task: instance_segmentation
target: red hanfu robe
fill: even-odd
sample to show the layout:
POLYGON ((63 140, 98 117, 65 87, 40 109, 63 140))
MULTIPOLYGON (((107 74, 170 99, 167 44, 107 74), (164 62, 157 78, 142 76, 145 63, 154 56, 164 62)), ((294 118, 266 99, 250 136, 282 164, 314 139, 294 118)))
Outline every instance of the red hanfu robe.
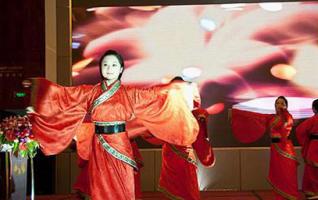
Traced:
MULTIPOLYGON (((161 90, 161 87, 155 87, 147 89, 141 89, 134 87, 122 86, 119 80, 107 88, 105 82, 92 86, 85 85, 74 87, 63 87, 53 83, 45 79, 33 79, 33 86, 32 97, 35 110, 31 117, 32 124, 35 137, 39 142, 42 150, 46 155, 51 155, 59 153, 65 149, 70 143, 73 137, 80 132, 79 128, 82 124, 85 115, 89 113, 92 121, 96 124, 112 124, 123 123, 138 118, 148 130, 154 133, 156 137, 172 144, 183 145, 188 145, 194 142, 198 132, 198 126, 196 121, 191 112, 189 111, 181 93, 182 85, 178 84, 173 84, 167 89, 161 90), (174 132, 175 128, 181 130, 180 132, 174 132)), ((113 200, 135 199, 134 188, 134 180, 133 169, 137 167, 133 154, 130 142, 126 132, 112 134, 98 134, 90 135, 85 139, 87 147, 80 147, 84 156, 88 156, 89 162, 89 176, 91 195, 92 200, 115 199, 113 200)))
POLYGON ((85 194, 85 195, 89 196, 91 195, 89 183, 89 175, 88 164, 88 160, 83 159, 83 157, 88 157, 88 155, 89 151, 85 150, 84 152, 83 147, 87 147, 90 146, 91 142, 86 139, 93 136, 94 134, 94 125, 91 121, 90 119, 86 119, 81 125, 78 130, 76 137, 76 141, 77 145, 76 146, 78 159, 77 157, 77 165, 80 169, 80 171, 72 188, 82 193, 81 195, 85 194), (83 152, 88 154, 85 156, 80 156, 83 152))
POLYGON ((180 146, 164 143, 162 149, 162 163, 158 189, 166 195, 170 199, 199 200, 200 196, 197 175, 196 156, 195 158, 194 151, 195 151, 198 158, 204 166, 209 167, 214 164, 214 156, 212 147, 208 140, 207 129, 207 120, 208 114, 205 109, 199 108, 201 99, 197 87, 192 87, 196 85, 191 83, 188 89, 189 107, 191 108, 190 102, 192 97, 193 108, 194 106, 195 108, 192 112, 199 124, 199 133, 195 141, 192 145, 184 146, 180 146))
POLYGON ((306 120, 299 125, 296 130, 296 135, 299 142, 302 147, 302 155, 305 162, 305 166, 302 187, 304 193, 308 196, 314 197, 318 197, 318 138, 310 138, 313 136, 318 137, 318 116, 317 114, 312 117, 306 120))
POLYGON ((286 109, 281 115, 267 114, 262 114, 246 111, 236 109, 232 109, 232 130, 236 138, 240 141, 246 143, 254 142, 262 136, 268 128, 271 138, 280 138, 280 142, 276 143, 271 142, 270 151, 270 163, 268 179, 269 183, 272 185, 277 199, 299 199, 298 185, 297 180, 297 167, 298 163, 296 159, 294 147, 291 141, 288 137, 292 128, 293 122, 292 116, 291 116, 286 109))
POLYGON ((139 150, 137 143, 134 139, 130 139, 132 147, 134 159, 136 161, 138 169, 134 171, 135 195, 136 199, 142 199, 141 181, 141 168, 142 168, 144 164, 143 163, 143 159, 139 150))
POLYGON ((148 142, 155 145, 162 145, 162 164, 159 185, 159 190, 165 194, 169 199, 200 199, 199 187, 198 186, 196 160, 193 151, 195 150, 197 156, 200 161, 205 167, 209 167, 213 166, 215 160, 214 159, 213 149, 208 140, 207 131, 207 120, 208 114, 206 110, 201 108, 196 108, 192 112, 198 122, 200 129, 196 140, 191 146, 185 147, 173 145, 166 143, 161 140, 154 138, 148 130, 144 127, 140 126, 140 123, 136 122, 129 124, 131 128, 135 127, 134 131, 129 131, 128 135, 133 138, 139 135, 148 142), (135 133, 136 130, 139 133, 135 133))
POLYGON ((194 150, 199 160, 205 167, 209 167, 213 166, 214 162, 214 156, 213 149, 207 138, 207 120, 208 114, 206 110, 201 108, 197 108, 192 111, 198 122, 200 128, 199 133, 195 142, 191 145, 186 147, 168 144, 167 143, 163 144, 162 151, 162 161, 160 177, 159 182, 159 191, 163 192, 168 198, 173 199, 196 200, 200 200, 200 195, 198 183, 197 174, 196 158, 194 152, 194 150))
POLYGON ((196 119, 197 119, 199 126, 199 133, 196 140, 192 145, 193 149, 194 149, 197 156, 197 157, 202 165, 206 167, 211 167, 215 164, 215 159, 212 145, 209 141, 207 126, 207 121, 208 115, 209 115, 205 109, 199 108, 195 108, 192 112, 196 119))
POLYGON ((187 147, 178 146, 165 143, 162 147, 162 161, 161 170, 158 189, 163 193, 170 199, 196 200, 200 199, 199 186, 198 186, 196 161, 193 149, 191 146, 187 147))
MULTIPOLYGON (((80 172, 77 177, 76 181, 73 185, 73 189, 78 191, 88 196, 92 195, 91 194, 89 185, 88 164, 88 160, 86 160, 82 159, 78 154, 78 167, 80 168, 80 172)), ((134 176, 135 194, 135 198, 137 199, 141 199, 142 197, 141 182, 141 169, 143 166, 143 159, 140 152, 138 147, 136 141, 130 137, 129 133, 128 131, 128 136, 130 139, 131 144, 133 152, 134 160, 136 161, 138 169, 134 170, 134 176)), ((81 132, 85 135, 92 133, 94 134, 94 130, 92 126, 91 127, 92 123, 83 123, 80 128, 81 132)), ((78 146, 84 146, 80 143, 84 141, 83 140, 82 138, 75 138, 77 139, 77 143, 81 145, 78 146)), ((77 134, 80 136, 83 134, 77 134)), ((78 152, 80 151, 82 150, 78 150, 78 152)))
POLYGON ((83 196, 83 194, 89 196, 91 195, 89 183, 89 178, 88 161, 86 160, 84 160, 80 157, 78 157, 77 162, 78 167, 80 168, 80 172, 77 177, 75 182, 72 187, 73 189, 79 191, 83 196))

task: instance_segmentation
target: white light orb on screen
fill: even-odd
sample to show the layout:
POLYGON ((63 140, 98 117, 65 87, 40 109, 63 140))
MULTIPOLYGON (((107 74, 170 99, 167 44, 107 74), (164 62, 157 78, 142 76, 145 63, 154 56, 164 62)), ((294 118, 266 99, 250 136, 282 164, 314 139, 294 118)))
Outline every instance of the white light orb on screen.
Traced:
POLYGON ((201 20, 200 18, 200 24, 203 29, 207 31, 211 31, 215 30, 217 26, 215 22, 211 19, 206 18, 202 18, 201 20))
POLYGON ((76 71, 72 71, 72 77, 75 77, 79 75, 80 73, 76 71))
POLYGON ((202 70, 196 67, 186 67, 188 68, 184 68, 182 71, 182 77, 185 81, 189 81, 191 82, 195 79, 199 77, 200 77, 200 76, 202 72, 202 70))
POLYGON ((270 70, 271 73, 274 77, 285 80, 292 80, 296 73, 297 72, 295 68, 290 65, 286 64, 275 64, 270 70))
POLYGON ((267 11, 274 12, 276 12, 282 10, 282 3, 266 2, 264 3, 259 3, 259 6, 263 9, 267 11))
POLYGON ((87 35, 83 34, 84 33, 77 33, 72 35, 72 39, 79 39, 87 35))
POLYGON ((88 12, 92 12, 97 10, 99 8, 97 7, 90 7, 92 8, 87 8, 86 11, 88 12))
POLYGON ((220 7, 226 9, 241 8, 245 6, 247 4, 241 3, 236 3, 232 4, 221 4, 220 7))
POLYGON ((72 42, 72 49, 78 49, 81 45, 81 43, 77 42, 72 42))

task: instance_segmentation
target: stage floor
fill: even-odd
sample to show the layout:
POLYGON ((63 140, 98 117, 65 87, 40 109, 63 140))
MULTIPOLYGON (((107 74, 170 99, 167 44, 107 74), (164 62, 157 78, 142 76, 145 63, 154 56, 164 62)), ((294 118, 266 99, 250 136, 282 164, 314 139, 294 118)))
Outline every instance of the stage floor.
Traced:
MULTIPOLYGON (((274 198, 272 191, 250 191, 246 192, 224 191, 207 191, 205 192, 201 192, 201 200, 273 200, 274 198)), ((58 195, 40 196, 36 196, 35 199, 38 200, 81 200, 74 194, 71 194, 67 195, 58 195)), ((163 200, 164 198, 161 192, 145 192, 144 191, 142 200, 163 200)))

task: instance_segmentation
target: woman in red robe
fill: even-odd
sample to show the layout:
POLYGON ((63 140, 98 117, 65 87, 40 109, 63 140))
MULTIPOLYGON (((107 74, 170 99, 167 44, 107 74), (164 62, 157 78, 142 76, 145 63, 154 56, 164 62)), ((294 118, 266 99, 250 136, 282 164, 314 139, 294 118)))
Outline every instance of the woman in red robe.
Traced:
POLYGON ((269 182, 272 186, 275 193, 275 199, 299 199, 297 176, 297 167, 298 163, 296 159, 294 147, 291 140, 289 138, 293 123, 293 119, 287 110, 288 103, 286 98, 280 95, 275 102, 275 106, 276 114, 262 114, 246 111, 236 109, 232 109, 232 130, 236 138, 240 141, 246 143, 254 142, 262 136, 267 129, 269 132, 271 138, 270 155, 270 163, 268 179, 269 182))
POLYGON ((207 129, 207 122, 208 112, 204 109, 200 108, 200 97, 197 89, 193 83, 188 83, 188 105, 197 120, 199 125, 199 133, 196 140, 192 145, 184 146, 175 145, 167 143, 164 143, 162 147, 162 163, 158 189, 170 199, 199 200, 200 196, 197 174, 197 163, 195 153, 204 166, 209 167, 214 164, 214 156, 212 147, 208 140, 207 129))
POLYGON ((207 138, 207 120, 208 114, 206 110, 201 108, 195 108, 192 112, 198 121, 200 129, 196 140, 193 144, 186 147, 164 143, 162 149, 162 161, 161 170, 158 189, 163 193, 170 199, 198 200, 200 199, 200 195, 198 182, 197 175, 197 163, 196 156, 193 154, 195 153, 203 166, 208 167, 213 166, 215 161, 214 156, 213 149, 207 138))
POLYGON ((58 154, 68 146, 80 127, 86 114, 89 114, 94 125, 95 133, 84 140, 85 147, 79 147, 82 158, 89 159, 88 165, 89 173, 89 182, 92 200, 112 199, 117 200, 135 199, 133 170, 138 168, 134 159, 130 142, 125 127, 126 122, 138 118, 148 130, 152 132, 160 139, 173 144, 186 146, 194 142, 198 132, 198 124, 187 106, 182 93, 182 83, 171 84, 167 86, 155 87, 144 89, 122 85, 120 79, 124 69, 124 61, 117 52, 109 50, 100 58, 100 70, 103 81, 95 86, 85 85, 73 87, 63 87, 44 79, 34 79, 32 87, 32 98, 35 111, 30 115, 36 139, 39 141, 42 151, 47 155, 58 154))
MULTIPOLYGON (((199 184, 198 186, 196 159, 194 152, 195 152, 199 160, 205 167, 209 167, 213 166, 215 160, 214 159, 213 149, 208 140, 207 129, 207 118, 209 114, 206 109, 199 108, 200 104, 200 97, 197 88, 190 84, 189 83, 187 90, 187 97, 189 109, 193 109, 193 116, 196 118, 199 125, 199 133, 195 141, 192 145, 184 146, 176 145, 167 143, 152 136, 150 132, 137 121, 128 124, 128 134, 131 139, 139 135, 146 141, 155 145, 162 145, 162 162, 158 188, 168 199, 175 199, 196 200, 200 199, 199 184), (130 131, 131 127, 134 127, 133 131, 130 131)), ((173 81, 178 79, 177 77, 173 81)))
POLYGON ((192 146, 186 147, 179 146, 166 143, 162 145, 162 161, 160 177, 158 190, 162 192, 167 198, 171 199, 200 200, 200 196, 196 169, 197 171, 196 160, 192 146))
MULTIPOLYGON (((89 179, 88 160, 86 160, 82 159, 80 155, 83 150, 77 148, 78 155, 77 164, 80 170, 79 174, 77 176, 75 183, 73 184, 73 188, 78 194, 80 198, 88 197, 92 195, 91 194, 89 184, 89 179)), ((129 133, 129 129, 127 126, 128 136, 130 138, 133 154, 134 159, 137 164, 138 170, 134 170, 134 176, 135 194, 135 198, 138 199, 142 199, 141 182, 141 169, 143 166, 143 159, 140 152, 136 142, 134 138, 131 138, 129 133)), ((85 135, 90 133, 94 134, 94 129, 92 129, 92 123, 88 122, 84 122, 81 126, 79 131, 77 135, 82 136, 80 135, 85 135)), ((84 138, 76 138, 77 144, 80 146, 84 146, 80 144, 84 138)), ((136 133, 135 136, 137 135, 136 133)))
POLYGON ((303 178, 302 189, 306 196, 310 199, 318 199, 318 113, 318 98, 312 102, 312 108, 315 115, 306 120, 299 125, 296 130, 296 134, 298 141, 302 147, 302 155, 304 159, 305 163, 304 175, 303 178))

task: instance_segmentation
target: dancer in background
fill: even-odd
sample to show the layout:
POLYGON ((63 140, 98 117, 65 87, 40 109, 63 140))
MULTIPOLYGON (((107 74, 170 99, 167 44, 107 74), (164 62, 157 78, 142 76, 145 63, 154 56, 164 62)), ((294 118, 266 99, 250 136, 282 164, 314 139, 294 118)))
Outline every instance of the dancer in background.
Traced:
POLYGON ((171 199, 200 200, 200 195, 197 174, 197 160, 195 154, 196 154, 199 160, 205 167, 209 167, 213 166, 215 161, 212 147, 208 140, 207 133, 207 120, 208 114, 206 110, 201 108, 197 108, 192 112, 198 121, 200 128, 199 134, 196 141, 192 145, 186 146, 180 146, 167 143, 164 143, 162 147, 162 162, 158 188, 167 198, 171 199))
MULTIPOLYGON (((171 144, 154 137, 150 131, 143 127, 141 123, 136 120, 132 123, 128 123, 128 134, 131 139, 140 136, 144 140, 156 146, 162 145, 162 162, 158 188, 168 199, 177 199, 196 200, 200 199, 200 195, 197 176, 197 162, 195 153, 202 164, 206 167, 211 167, 214 163, 214 156, 212 147, 208 140, 207 129, 207 118, 209 114, 206 109, 200 108, 200 98, 199 93, 195 84, 189 83, 188 82, 186 91, 184 90, 189 109, 192 110, 193 116, 197 119, 199 126, 199 133, 194 144, 186 146, 171 144)), ((171 82, 181 80, 181 77, 176 77, 171 82)), ((173 131, 180 131, 178 128, 173 131)))
POLYGON ((148 130, 155 133, 155 137, 172 144, 187 146, 194 142, 198 133, 198 125, 192 114, 187 107, 182 93, 183 83, 177 83, 144 89, 122 85, 120 79, 124 70, 124 63, 122 57, 115 51, 109 50, 100 58, 100 71, 102 82, 94 86, 86 85, 71 87, 63 87, 42 78, 33 80, 32 95, 34 110, 30 115, 36 139, 39 141, 42 151, 47 155, 58 154, 68 146, 80 127, 86 114, 89 114, 94 125, 95 134, 87 139, 88 148, 82 148, 90 153, 84 153, 88 158, 89 182, 92 200, 114 199, 118 200, 135 199, 133 168, 137 169, 137 164, 134 159, 130 142, 125 127, 126 121, 138 118, 148 130))
POLYGON ((296 136, 300 145, 302 146, 302 155, 305 162, 305 166, 302 185, 302 189, 308 199, 318 199, 318 113, 318 98, 312 102, 312 109, 315 115, 301 123, 296 129, 296 136))
MULTIPOLYGON (((207 122, 208 112, 204 109, 200 108, 201 100, 197 86, 193 83, 188 83, 188 88, 186 92, 188 106, 197 120, 200 128, 196 141, 192 145, 184 146, 176 145, 164 142, 162 148, 162 162, 158 188, 167 198, 171 199, 200 200, 200 194, 197 175, 197 163, 195 153, 204 166, 209 167, 214 164, 214 156, 212 147, 208 140, 207 129, 207 122)), ((173 81, 178 79, 175 78, 173 81)))
POLYGON ((292 142, 289 138, 293 123, 293 119, 287 110, 288 104, 287 99, 283 96, 279 96, 275 102, 275 106, 276 114, 263 114, 252 112, 235 109, 232 109, 232 130, 237 139, 242 142, 247 143, 253 142, 258 139, 268 130, 271 138, 270 155, 270 163, 268 179, 269 182, 272 186, 275 193, 275 200, 284 199, 299 199, 297 176, 297 167, 298 163, 296 159, 295 151, 292 142))

